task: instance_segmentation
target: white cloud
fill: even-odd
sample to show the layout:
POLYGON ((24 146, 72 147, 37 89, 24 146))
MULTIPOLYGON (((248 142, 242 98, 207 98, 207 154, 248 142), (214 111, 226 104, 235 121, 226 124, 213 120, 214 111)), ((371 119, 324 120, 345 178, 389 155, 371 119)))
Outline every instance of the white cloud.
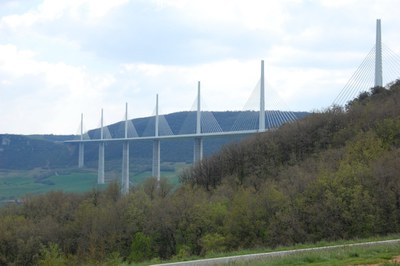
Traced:
POLYGON ((129 0, 115 0, 111 1, 105 0, 59 0, 55 1, 51 0, 45 0, 36 8, 32 9, 22 14, 17 14, 5 16, 1 20, 1 26, 7 28, 16 29, 21 28, 28 28, 33 26, 37 23, 50 23, 63 17, 69 17, 75 20, 92 23, 107 15, 110 11, 127 3, 129 0))
POLYGON ((26 50, 19 50, 13 45, 7 44, 9 45, 0 45, 0 69, 10 75, 17 78, 26 74, 31 74, 37 70, 31 66, 31 59, 36 54, 32 51, 26 50))
POLYGON ((107 100, 102 98, 106 90, 114 84, 115 80, 111 74, 103 75, 93 74, 84 67, 68 65, 64 63, 51 63, 37 60, 34 53, 30 51, 21 51, 11 45, 0 46, 0 77, 5 77, 2 81, 3 86, 0 92, 0 104, 7 112, 3 113, 2 117, 9 121, 9 132, 21 132, 26 131, 31 133, 38 132, 55 132, 59 133, 66 132, 70 132, 69 123, 65 124, 65 120, 71 122, 83 110, 93 112, 92 108, 98 105, 90 105, 88 101, 101 102, 107 100), (26 128, 25 121, 32 123, 28 129, 26 128), (50 122, 59 119, 57 124, 48 123, 48 118, 50 122))
POLYGON ((131 118, 151 115, 154 107, 155 94, 159 94, 161 111, 166 113, 190 109, 197 93, 197 80, 201 81, 202 97, 210 110, 240 110, 246 102, 260 76, 260 60, 264 58, 267 83, 267 107, 277 109, 308 110, 319 109, 330 104, 369 50, 374 44, 375 18, 382 18, 384 43, 398 53, 400 45, 396 36, 400 23, 397 13, 395 0, 309 1, 294 0, 276 1, 252 0, 248 1, 208 0, 199 1, 173 0, 134 1, 122 0, 111 1, 105 0, 44 0, 21 9, 25 3, 3 9, 0 15, 0 105, 3 111, 0 118, 4 122, 0 132, 23 133, 75 133, 82 111, 85 115, 86 129, 98 126, 100 109, 104 108, 106 122, 111 123, 123 119, 124 103, 128 101, 131 118))
POLYGON ((156 1, 159 8, 166 9, 170 8, 178 10, 190 23, 193 23, 200 27, 204 25, 226 25, 233 26, 237 28, 244 28, 248 30, 267 30, 273 32, 281 32, 282 27, 289 17, 288 7, 299 4, 301 1, 296 0, 276 1, 252 0, 244 2, 240 0, 213 0, 193 1, 167 0, 165 1, 156 1))

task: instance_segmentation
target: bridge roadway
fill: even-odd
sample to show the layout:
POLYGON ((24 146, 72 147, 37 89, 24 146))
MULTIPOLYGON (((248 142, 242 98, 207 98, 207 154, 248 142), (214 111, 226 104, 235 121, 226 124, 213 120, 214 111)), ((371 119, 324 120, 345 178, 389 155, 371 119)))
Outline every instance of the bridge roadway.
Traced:
POLYGON ((122 138, 95 139, 71 140, 63 141, 66 143, 76 143, 91 142, 93 143, 112 142, 139 141, 144 140, 163 140, 184 139, 207 138, 211 137, 234 136, 253 134, 264 132, 268 131, 268 129, 264 130, 253 130, 235 131, 217 132, 213 132, 197 134, 198 133, 190 134, 166 135, 153 136, 149 136, 122 138))

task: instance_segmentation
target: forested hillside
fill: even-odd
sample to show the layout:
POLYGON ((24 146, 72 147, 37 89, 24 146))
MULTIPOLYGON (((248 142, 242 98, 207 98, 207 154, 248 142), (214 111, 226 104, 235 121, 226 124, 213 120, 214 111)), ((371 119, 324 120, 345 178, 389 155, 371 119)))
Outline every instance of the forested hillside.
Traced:
POLYGON ((81 195, 54 192, 46 195, 26 198, 21 206, 12 206, 0 209, 0 264, 85 265, 144 261, 153 258, 185 258, 189 256, 254 247, 272 247, 297 243, 364 237, 400 233, 400 81, 386 88, 377 87, 353 100, 345 108, 333 107, 272 131, 249 138, 237 144, 228 146, 187 171, 181 177, 182 185, 174 191, 164 179, 158 186, 154 179, 148 179, 142 186, 134 188, 128 196, 120 195, 118 186, 112 183, 106 191, 94 191, 81 195))
POLYGON ((31 169, 39 167, 42 168, 62 168, 71 167, 75 164, 75 154, 76 152, 74 147, 65 145, 62 141, 74 137, 72 136, 65 136, 43 135, 28 136, 7 134, 1 135, 0 133, 0 169, 31 169))
POLYGON ((242 142, 238 145, 227 146, 223 151, 204 160, 199 164, 186 172, 181 178, 183 182, 194 187, 201 187, 212 194, 216 191, 224 193, 235 191, 232 199, 236 218, 231 216, 236 228, 232 233, 229 244, 237 242, 239 246, 245 243, 252 245, 256 240, 262 243, 272 245, 331 239, 359 237, 396 232, 400 229, 400 83, 399 80, 388 88, 377 87, 361 94, 344 108, 333 107, 321 113, 316 113, 294 123, 284 125, 279 130, 258 135, 242 142))
POLYGON ((339 171, 342 175, 355 174, 359 171, 369 171, 372 164, 387 156, 394 158, 400 143, 400 82, 392 84, 388 89, 380 87, 372 88, 370 92, 363 92, 358 97, 347 104, 345 108, 334 106, 321 113, 315 113, 293 123, 285 124, 278 130, 265 133, 249 138, 237 145, 226 146, 222 151, 206 159, 198 166, 193 168, 182 177, 183 181, 203 186, 208 190, 215 188, 226 180, 227 181, 253 187, 258 190, 258 184, 268 180, 281 180, 288 176, 295 176, 298 181, 302 174, 313 178, 324 172, 332 176, 339 171), (348 174, 342 171, 351 170, 348 174))

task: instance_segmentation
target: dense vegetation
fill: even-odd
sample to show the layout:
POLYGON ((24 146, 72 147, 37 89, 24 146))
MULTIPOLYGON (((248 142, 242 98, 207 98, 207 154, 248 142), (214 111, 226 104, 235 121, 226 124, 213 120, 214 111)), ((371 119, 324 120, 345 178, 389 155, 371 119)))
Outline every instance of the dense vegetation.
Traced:
POLYGON ((134 188, 128 196, 120 196, 118 185, 112 183, 106 191, 94 191, 81 195, 55 192, 40 196, 26 198, 22 206, 12 206, 0 209, 0 264, 14 264, 19 265, 36 264, 45 265, 82 264, 134 262, 156 258, 183 258, 189 256, 253 247, 286 245, 298 243, 383 235, 400 232, 400 107, 400 81, 386 88, 377 87, 353 100, 345 108, 333 107, 272 131, 252 137, 237 144, 224 147, 221 152, 205 159, 181 175, 182 185, 174 191, 164 179, 158 186, 154 179, 148 179, 142 186, 134 188))

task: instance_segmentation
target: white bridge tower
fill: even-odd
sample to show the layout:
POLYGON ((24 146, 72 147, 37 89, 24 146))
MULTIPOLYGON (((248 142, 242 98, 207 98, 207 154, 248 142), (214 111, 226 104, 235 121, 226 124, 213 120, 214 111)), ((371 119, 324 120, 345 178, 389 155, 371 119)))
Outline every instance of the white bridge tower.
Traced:
POLYGON ((374 85, 382 87, 383 85, 382 63, 382 51, 381 32, 381 20, 377 18, 376 25, 376 35, 375 54, 375 81, 374 85))

